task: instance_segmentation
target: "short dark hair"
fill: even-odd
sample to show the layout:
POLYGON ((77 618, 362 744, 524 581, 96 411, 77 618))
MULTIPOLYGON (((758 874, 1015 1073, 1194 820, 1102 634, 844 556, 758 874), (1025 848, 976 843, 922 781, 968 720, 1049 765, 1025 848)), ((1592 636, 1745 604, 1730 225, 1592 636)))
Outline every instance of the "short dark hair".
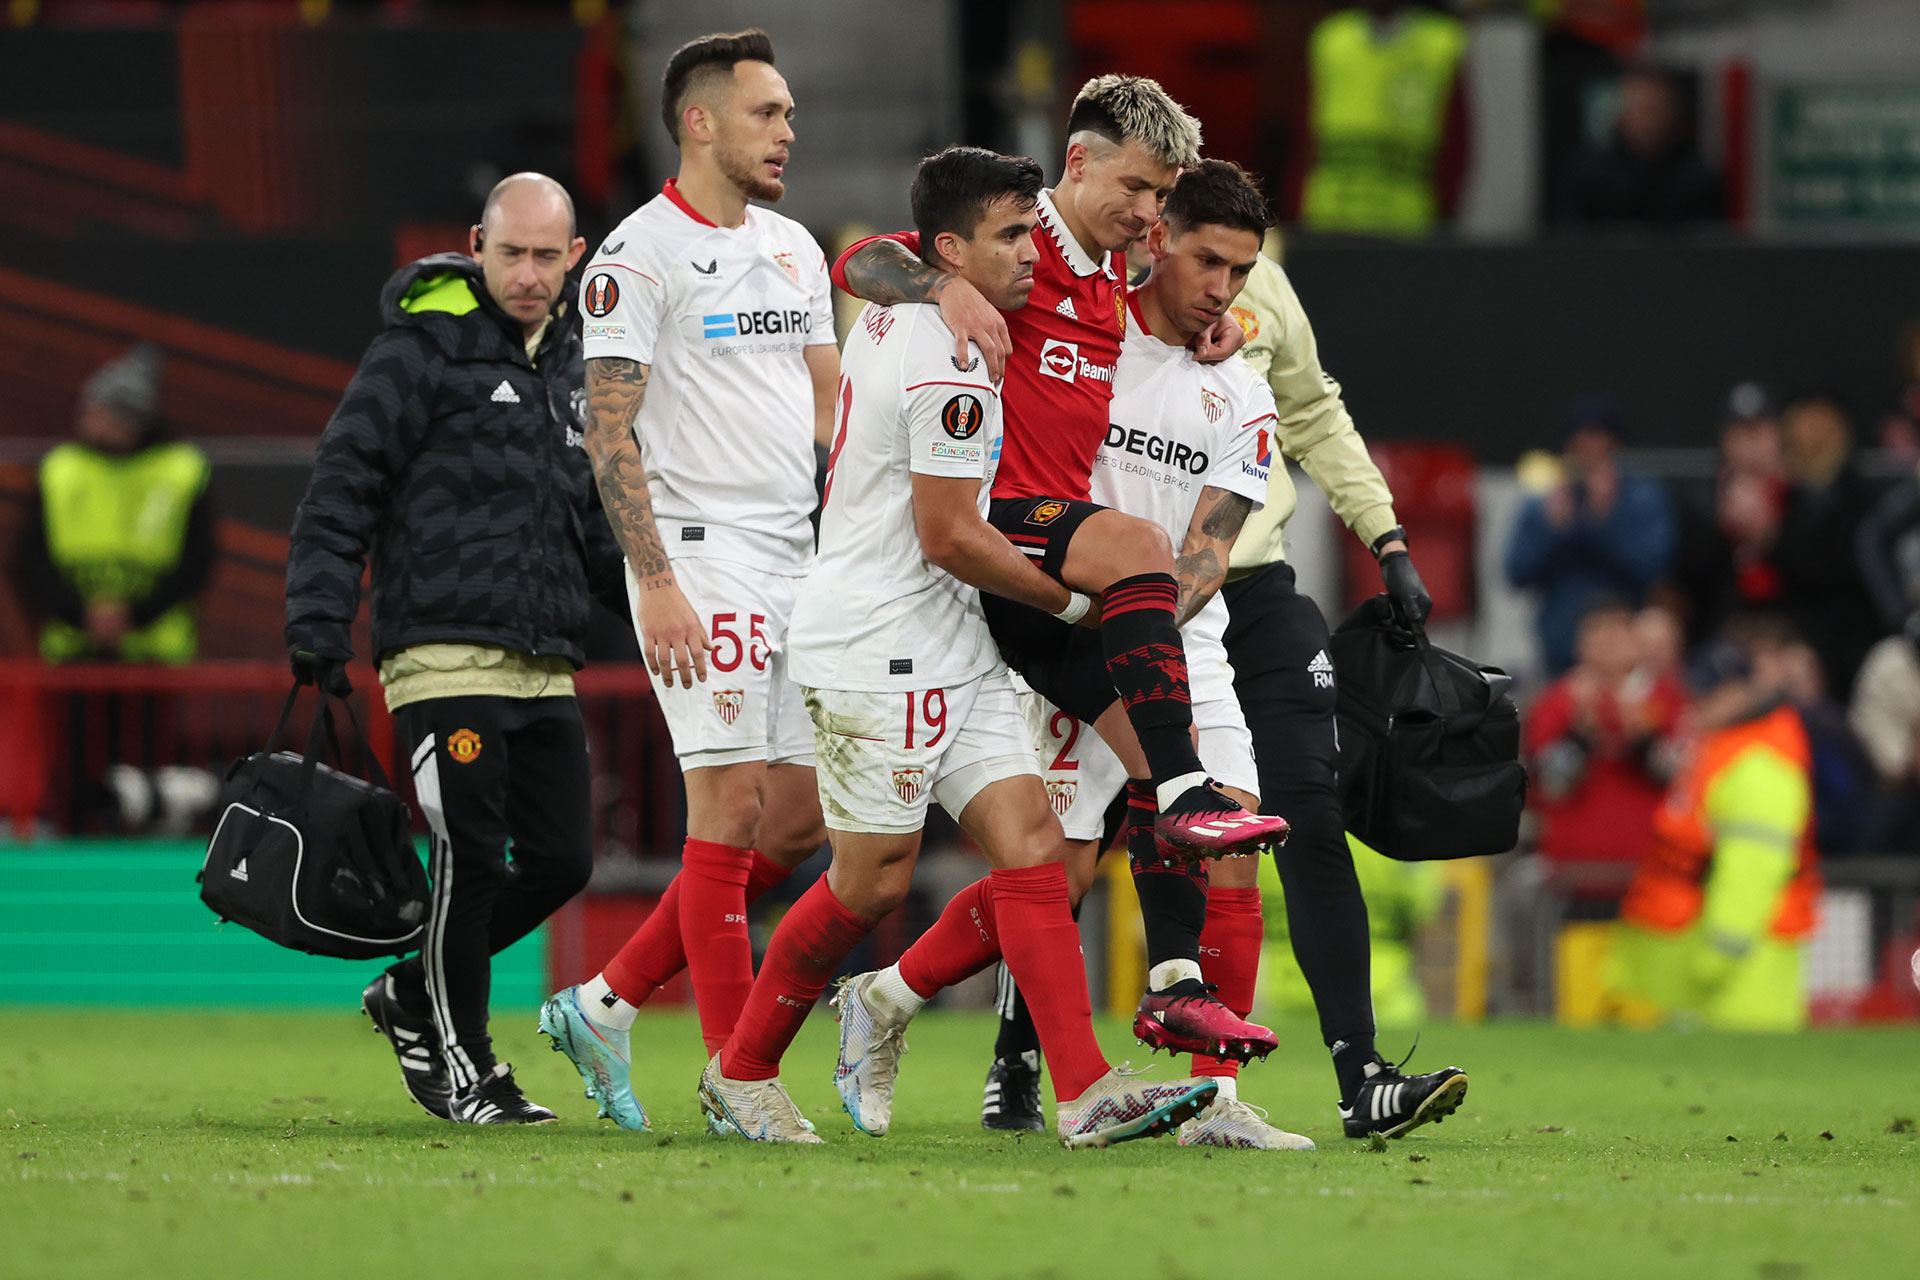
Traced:
POLYGON ((941 265, 934 241, 940 233, 949 232, 970 238, 992 201, 1010 194, 1027 207, 1036 202, 1044 180, 1040 164, 1028 157, 1016 157, 973 146, 952 146, 921 161, 911 191, 911 209, 921 242, 921 257, 931 265, 941 265))
POLYGON ((730 73, 738 62, 753 60, 773 64, 776 58, 770 37, 762 30, 755 28, 733 33, 718 33, 700 37, 681 46, 669 58, 663 78, 662 114, 670 135, 677 144, 680 140, 680 120, 687 99, 699 80, 718 72, 730 73))
POLYGON ((1180 174, 1166 203, 1162 217, 1181 232, 1202 225, 1221 225, 1251 232, 1262 238, 1272 223, 1270 207, 1252 176, 1230 161, 1206 158, 1180 174))

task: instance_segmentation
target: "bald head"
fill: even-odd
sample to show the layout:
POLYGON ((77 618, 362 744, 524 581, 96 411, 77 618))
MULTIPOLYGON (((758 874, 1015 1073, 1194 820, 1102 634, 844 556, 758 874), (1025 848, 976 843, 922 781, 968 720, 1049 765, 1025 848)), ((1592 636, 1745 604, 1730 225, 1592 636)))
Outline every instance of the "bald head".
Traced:
POLYGON ((471 253, 481 264, 490 296, 530 334, 540 327, 562 296, 566 275, 584 252, 584 242, 576 234, 574 206, 563 186, 545 175, 530 172, 511 175, 498 183, 488 195, 479 223, 471 229, 471 253))
POLYGON ((567 236, 571 238, 577 230, 574 206, 569 194, 560 183, 544 174, 527 171, 510 175, 500 180, 490 191, 483 206, 480 222, 483 231, 490 231, 495 217, 503 206, 510 205, 516 213, 539 215, 558 209, 564 215, 567 236))

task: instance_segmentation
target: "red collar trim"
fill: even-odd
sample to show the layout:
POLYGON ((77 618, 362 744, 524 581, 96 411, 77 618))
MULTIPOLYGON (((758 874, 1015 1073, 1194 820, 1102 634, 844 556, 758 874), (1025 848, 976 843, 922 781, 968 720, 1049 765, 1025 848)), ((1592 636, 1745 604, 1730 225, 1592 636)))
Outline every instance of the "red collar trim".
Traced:
POLYGON ((696 210, 679 192, 676 178, 668 178, 663 185, 662 194, 690 218, 701 225, 718 228, 716 224, 696 210))
POLYGON ((1126 305, 1142 331, 1151 334, 1140 307, 1138 289, 1128 289, 1125 294, 1126 305))

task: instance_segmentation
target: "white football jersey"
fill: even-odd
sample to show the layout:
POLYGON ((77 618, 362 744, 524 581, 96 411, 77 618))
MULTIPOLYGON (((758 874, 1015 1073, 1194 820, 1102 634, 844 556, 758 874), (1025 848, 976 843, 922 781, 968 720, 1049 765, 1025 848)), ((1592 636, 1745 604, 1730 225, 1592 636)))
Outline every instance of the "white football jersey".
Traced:
POLYGON ((829 279, 823 252, 802 225, 764 208, 749 206, 741 228, 720 228, 692 210, 669 181, 661 194, 628 216, 606 239, 584 272, 579 301, 586 358, 629 358, 651 367, 636 425, 657 525, 669 557, 718 558, 789 576, 804 572, 812 545, 814 404, 804 347, 834 343, 829 279))
MULTIPOLYGON (((1237 356, 1216 364, 1200 364, 1188 349, 1169 345, 1148 332, 1139 317, 1137 296, 1129 296, 1127 330, 1117 368, 1109 426, 1091 474, 1091 501, 1161 525, 1179 551, 1203 488, 1214 487, 1250 498, 1256 509, 1265 503, 1276 415, 1272 392, 1237 356)), ((1182 630, 1194 703, 1233 697, 1232 674, 1221 639, 1229 618, 1225 604, 1217 594, 1182 630)))
POLYGON ((791 674, 802 686, 847 691, 898 691, 951 687, 977 678, 1001 663, 982 614, 978 591, 924 559, 912 505, 912 474, 977 479, 983 516, 1002 447, 1002 404, 976 348, 964 368, 954 359, 955 339, 933 305, 866 306, 846 341, 818 553, 801 589, 789 636, 791 674))

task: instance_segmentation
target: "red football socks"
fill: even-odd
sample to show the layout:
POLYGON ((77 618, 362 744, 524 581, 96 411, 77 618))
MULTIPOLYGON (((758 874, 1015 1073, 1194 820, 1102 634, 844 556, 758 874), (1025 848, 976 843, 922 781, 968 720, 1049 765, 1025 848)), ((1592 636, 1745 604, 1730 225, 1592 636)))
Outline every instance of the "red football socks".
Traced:
MULTIPOLYGON (((629 1004, 639 1006, 687 966, 687 954, 682 941, 679 914, 681 876, 676 875, 654 909, 619 952, 606 964, 601 974, 616 995, 629 1004)), ((792 873, 755 850, 750 852, 751 864, 745 894, 745 904, 750 907, 765 893, 792 873)))
POLYGON ((1001 947, 995 921, 992 877, 978 881, 954 896, 936 922, 902 954, 898 963, 900 974, 907 986, 924 999, 975 974, 1001 958, 1001 947))
POLYGON ((993 870, 988 878, 998 939, 1009 969, 1028 1004, 1054 1084, 1056 1099, 1072 1102, 1110 1069, 1094 1036, 1078 927, 1072 917, 1064 864, 1052 863, 1037 867, 993 870))
MULTIPOLYGON (((1248 1018, 1254 1003, 1264 928, 1259 889, 1210 886, 1207 893, 1207 922, 1199 940, 1204 979, 1217 987, 1217 997, 1238 1017, 1248 1018)), ((1193 1055, 1195 1076, 1237 1076, 1240 1066, 1238 1061, 1193 1055)))
POLYGON ((751 866, 751 850, 690 838, 684 845, 678 909, 681 936, 707 1051, 713 1052, 728 1039, 753 981, 752 954, 745 909, 745 890, 751 866))
POLYGON ((787 912, 776 931, 732 1033, 722 1050, 722 1075, 733 1080, 765 1080, 778 1076, 780 1060, 833 974, 873 926, 847 909, 833 894, 824 875, 787 912))

